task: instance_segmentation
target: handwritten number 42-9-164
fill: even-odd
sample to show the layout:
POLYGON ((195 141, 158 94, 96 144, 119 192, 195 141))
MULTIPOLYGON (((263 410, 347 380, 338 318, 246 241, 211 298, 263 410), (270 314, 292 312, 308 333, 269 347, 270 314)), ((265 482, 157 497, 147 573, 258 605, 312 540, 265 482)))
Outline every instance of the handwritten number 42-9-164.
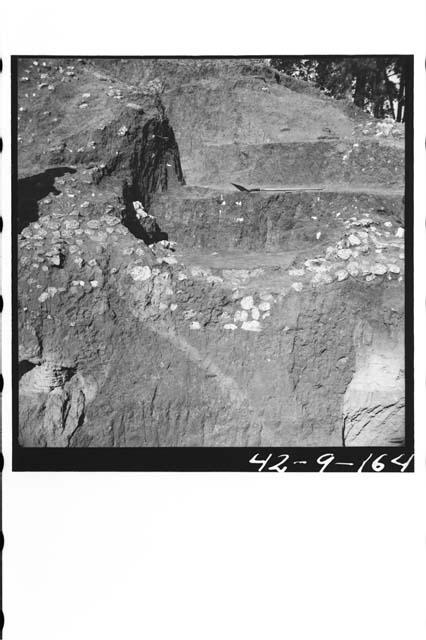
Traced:
MULTIPOLYGON (((319 456, 315 462, 319 467, 318 472, 324 472, 333 463, 337 468, 341 465, 350 466, 354 467, 354 471, 360 472, 369 468, 374 472, 381 472, 390 464, 399 467, 400 472, 404 472, 408 468, 414 457, 414 453, 404 461, 404 455, 402 454, 389 460, 389 454, 384 453, 374 458, 374 454, 370 453, 361 463, 356 470, 357 463, 353 462, 339 462, 333 453, 326 453, 319 456)), ((288 470, 289 466, 304 465, 308 464, 307 460, 290 460, 290 454, 279 454, 274 456, 273 452, 262 458, 258 452, 248 462, 259 465, 258 471, 267 471, 284 472, 288 470)))

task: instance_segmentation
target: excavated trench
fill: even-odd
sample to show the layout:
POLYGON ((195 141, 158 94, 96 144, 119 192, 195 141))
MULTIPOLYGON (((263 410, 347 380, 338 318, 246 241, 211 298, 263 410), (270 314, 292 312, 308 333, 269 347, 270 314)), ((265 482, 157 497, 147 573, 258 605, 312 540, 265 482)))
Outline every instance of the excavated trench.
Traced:
MULTIPOLYGON (((33 326, 31 337, 23 338, 20 413, 20 443, 25 446, 300 446, 380 444, 397 445, 404 439, 403 406, 403 329, 404 307, 401 282, 396 278, 377 278, 367 283, 361 275, 327 283, 303 282, 303 289, 288 275, 291 268, 310 277, 312 269, 303 265, 322 256, 344 236, 346 227, 338 225, 370 215, 377 226, 389 222, 396 227, 404 221, 400 192, 388 190, 400 168, 400 160, 388 152, 393 171, 384 166, 377 188, 369 187, 373 173, 356 190, 342 184, 319 193, 243 194, 213 186, 238 177, 257 180, 266 166, 274 176, 282 145, 263 145, 260 153, 251 158, 252 149, 208 148, 200 167, 199 181, 186 188, 179 149, 172 126, 162 111, 150 120, 136 119, 127 127, 125 151, 112 148, 106 162, 101 150, 108 148, 108 128, 102 132, 89 158, 81 154, 73 159, 83 164, 93 163, 96 189, 111 188, 121 204, 120 221, 144 245, 131 254, 141 256, 123 268, 121 255, 100 251, 88 276, 74 275, 69 258, 55 275, 66 296, 48 298, 37 317, 22 322, 22 328, 33 326), (177 241, 176 258, 159 264, 147 249, 165 240, 177 241), (96 282, 95 301, 77 280, 96 282), (241 171, 241 152, 247 152, 247 168, 241 171), (71 284, 72 296, 64 292, 71 284)), ((311 155, 313 177, 349 181, 351 170, 342 165, 334 145, 322 142, 309 149, 300 147, 286 158, 286 172, 311 155)), ((369 151, 362 148, 354 170, 359 180, 369 151)))

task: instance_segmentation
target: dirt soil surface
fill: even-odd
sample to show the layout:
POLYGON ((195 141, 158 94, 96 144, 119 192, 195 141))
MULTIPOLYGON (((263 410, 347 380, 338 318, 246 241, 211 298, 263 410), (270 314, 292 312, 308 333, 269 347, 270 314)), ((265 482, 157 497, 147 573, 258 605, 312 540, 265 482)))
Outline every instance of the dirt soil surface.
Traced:
POLYGON ((402 445, 404 436, 404 126, 375 120, 345 102, 329 99, 305 83, 278 74, 261 60, 105 60, 24 58, 18 64, 18 226, 19 384, 20 445, 32 447, 264 446, 351 446, 402 445), (231 183, 248 187, 286 189, 290 191, 240 192, 231 183))

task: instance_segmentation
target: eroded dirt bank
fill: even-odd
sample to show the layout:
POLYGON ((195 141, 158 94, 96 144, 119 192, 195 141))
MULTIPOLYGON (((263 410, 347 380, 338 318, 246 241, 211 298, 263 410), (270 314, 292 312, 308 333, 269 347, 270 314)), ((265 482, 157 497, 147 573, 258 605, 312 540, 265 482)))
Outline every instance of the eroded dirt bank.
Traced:
POLYGON ((396 128, 384 134, 377 122, 337 105, 309 89, 294 91, 259 64, 197 65, 188 78, 188 65, 133 61, 117 63, 23 59, 19 72, 19 289, 20 443, 25 446, 91 446, 398 445, 404 440, 404 288, 403 132, 396 128), (240 194, 229 183, 237 181, 258 185, 297 184, 325 187, 319 192, 240 194))

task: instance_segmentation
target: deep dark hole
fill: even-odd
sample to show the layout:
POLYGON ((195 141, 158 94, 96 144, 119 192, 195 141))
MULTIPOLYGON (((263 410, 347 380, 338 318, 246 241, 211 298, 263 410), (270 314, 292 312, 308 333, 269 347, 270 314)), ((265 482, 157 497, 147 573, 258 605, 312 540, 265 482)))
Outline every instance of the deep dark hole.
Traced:
POLYGON ((22 376, 27 373, 35 367, 37 366, 37 365, 27 360, 23 360, 18 363, 18 370, 19 378, 20 380, 22 376))
POLYGON ((17 201, 17 212, 18 234, 31 223, 37 221, 39 217, 38 202, 51 193, 58 196, 61 192, 56 189, 54 182, 56 177, 61 177, 67 173, 75 173, 77 170, 70 167, 58 167, 49 169, 39 174, 18 180, 17 201))
POLYGON ((124 215, 122 219, 123 224, 136 238, 141 239, 148 245, 164 240, 168 240, 168 233, 162 231, 157 222, 151 218, 148 217, 141 221, 137 218, 133 203, 135 200, 141 200, 140 193, 135 185, 130 186, 129 186, 126 180, 123 184, 123 199, 126 207, 124 215))
POLYGON ((123 219, 123 224, 136 238, 141 239, 148 245, 164 240, 168 240, 168 233, 161 230, 157 223, 155 223, 148 228, 146 228, 141 224, 137 218, 126 215, 123 219))
POLYGON ((158 192, 163 192, 184 183, 178 147, 173 130, 164 114, 164 110, 160 103, 163 114, 161 118, 148 121, 135 143, 130 163, 130 173, 129 180, 123 183, 122 195, 126 208, 122 220, 125 227, 136 237, 143 240, 147 245, 164 240, 168 240, 168 234, 162 230, 154 219, 147 217, 143 219, 138 218, 133 206, 133 202, 140 201, 148 213, 152 201, 153 195, 158 192))

